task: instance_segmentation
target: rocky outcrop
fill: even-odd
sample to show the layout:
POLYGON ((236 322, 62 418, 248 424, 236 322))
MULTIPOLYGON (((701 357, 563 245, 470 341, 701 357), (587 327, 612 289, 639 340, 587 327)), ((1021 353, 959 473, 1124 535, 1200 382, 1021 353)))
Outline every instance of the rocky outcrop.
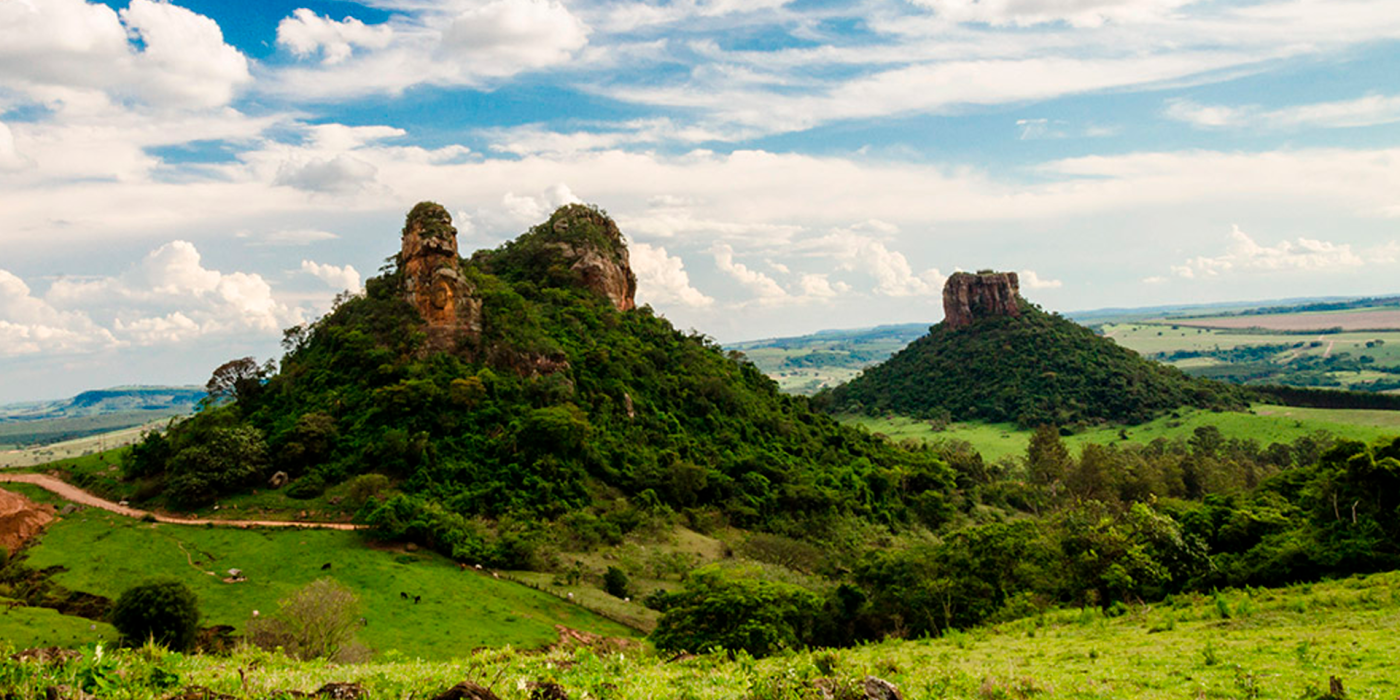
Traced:
POLYGON ((546 224, 556 241, 550 244, 559 250, 569 269, 577 273, 583 286, 608 298, 620 312, 635 309, 636 278, 630 267, 628 250, 617 225, 601 211, 583 204, 571 204, 558 209, 546 224))
POLYGON ((456 230, 446 209, 435 203, 422 201, 408 213, 403 233, 399 264, 403 273, 406 300, 418 311, 425 321, 429 350, 455 350, 465 342, 475 341, 481 334, 483 317, 482 302, 475 294, 475 289, 465 277, 458 252, 456 230))
POLYGON ((1016 272, 982 272, 976 273, 958 272, 950 276, 944 286, 943 301, 945 316, 943 323, 950 328, 960 328, 970 326, 976 319, 994 316, 1020 316, 1019 297, 1019 281, 1016 272))

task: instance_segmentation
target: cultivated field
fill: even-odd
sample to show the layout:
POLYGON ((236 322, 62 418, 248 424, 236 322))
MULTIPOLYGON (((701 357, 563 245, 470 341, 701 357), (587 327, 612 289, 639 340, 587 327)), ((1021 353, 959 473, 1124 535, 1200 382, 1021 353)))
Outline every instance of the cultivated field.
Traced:
POLYGON ((1183 595, 1158 605, 1129 607, 1113 618, 1093 608, 1058 610, 1010 623, 921 640, 894 640, 850 649, 791 652, 760 660, 716 654, 676 659, 637 647, 607 655, 582 647, 535 655, 508 649, 480 650, 448 662, 383 662, 344 666, 298 662, 252 650, 229 657, 185 656, 154 651, 108 652, 99 662, 91 649, 84 660, 53 670, 0 657, 0 673, 18 698, 44 698, 44 688, 62 683, 75 687, 98 674, 111 683, 104 698, 169 698, 177 689, 197 685, 238 698, 286 697, 276 691, 313 692, 327 682, 358 682, 372 698, 432 697, 463 680, 486 686, 504 700, 540 697, 533 683, 556 683, 568 697, 617 700, 864 697, 843 691, 870 675, 889 681, 909 699, 983 700, 1063 697, 1084 700, 1179 700, 1187 698, 1290 700, 1327 698, 1331 678, 1341 683, 1349 699, 1394 698, 1400 690, 1393 660, 1400 657, 1400 572, 1281 589, 1226 590, 1214 595, 1183 595))
POLYGON ((139 440, 144 432, 153 428, 165 425, 165 419, 147 424, 56 443, 39 447, 24 449, 6 449, 0 452, 0 468, 35 466, 61 460, 99 454, 135 443, 139 440))
MULTIPOLYGON (((1216 426, 1226 438, 1254 439, 1265 445, 1275 442, 1288 442, 1317 431, 1326 431, 1337 435, 1368 442, 1385 437, 1400 436, 1400 411, 1303 408, 1260 404, 1253 407, 1252 412, 1214 412, 1184 408, 1176 419, 1168 416, 1132 427, 1107 426, 1087 429, 1063 440, 1076 453, 1085 443, 1108 444, 1124 442, 1120 429, 1126 434, 1128 442, 1144 444, 1158 438, 1189 438, 1198 426, 1216 426)), ((846 415, 840 419, 895 439, 944 440, 967 440, 988 462, 1006 456, 1024 456, 1032 431, 1019 429, 1015 424, 955 423, 938 432, 928 422, 900 416, 875 417, 846 415)))
POLYGON ((1335 311, 1247 315, 1195 318, 1172 319, 1163 322, 1195 327, 1234 329, 1256 328, 1268 330, 1295 331, 1318 331, 1332 329, 1340 329, 1345 331, 1380 330, 1400 330, 1400 307, 1351 309, 1335 311))

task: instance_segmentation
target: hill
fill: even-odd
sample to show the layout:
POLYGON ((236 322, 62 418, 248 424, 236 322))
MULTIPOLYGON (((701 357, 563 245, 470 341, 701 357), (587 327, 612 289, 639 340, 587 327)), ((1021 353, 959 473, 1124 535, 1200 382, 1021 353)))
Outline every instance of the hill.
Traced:
POLYGON ((0 446, 44 445, 141 425, 163 418, 189 414, 206 394, 203 388, 187 386, 132 386, 85 391, 69 399, 8 404, 0 407, 0 446))
POLYGON ((858 412, 892 412, 914 416, 1018 423, 1024 426, 1110 421, 1134 424, 1183 406, 1210 408, 1243 407, 1247 398, 1242 391, 1226 385, 1188 377, 1179 370, 1150 361, 1058 315, 1045 313, 1019 296, 1016 274, 958 273, 949 279, 944 292, 945 320, 885 362, 866 370, 861 376, 829 393, 829 401, 839 410, 858 412))
POLYGON ((801 397, 785 396, 760 371, 701 336, 684 334, 633 301, 635 285, 622 235, 602 211, 581 205, 566 206, 513 242, 462 258, 447 211, 425 202, 408 214, 400 252, 383 274, 314 324, 289 330, 279 372, 246 358, 225 364, 210 381, 214 395, 234 398, 134 447, 123 468, 136 497, 187 509, 289 478, 288 495, 313 498, 332 485, 353 482, 375 493, 357 515, 385 537, 416 541, 461 560, 519 567, 538 563, 543 551, 612 541, 664 514, 680 514, 696 528, 722 523, 819 539, 849 516, 887 525, 936 524, 946 515, 941 498, 952 482, 949 468, 926 452, 909 452, 833 420, 801 397))
POLYGON ((913 323, 844 330, 825 330, 802 336, 757 340, 728 344, 726 349, 740 352, 760 370, 777 382, 781 390, 791 393, 809 395, 823 388, 836 386, 856 376, 860 370, 884 360, 892 354, 927 332, 929 323, 913 323))

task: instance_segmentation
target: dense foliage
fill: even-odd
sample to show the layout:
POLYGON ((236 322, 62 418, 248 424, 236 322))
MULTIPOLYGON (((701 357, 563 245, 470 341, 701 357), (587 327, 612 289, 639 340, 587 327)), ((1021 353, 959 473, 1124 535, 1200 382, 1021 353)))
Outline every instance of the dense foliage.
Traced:
POLYGON ((1045 424, 1060 426, 1078 422, 1113 421, 1132 424, 1145 421, 1162 412, 1184 406, 1215 408, 1241 407, 1246 401, 1244 390, 1218 383, 1190 378, 1176 369, 1146 360, 1083 327, 1022 301, 1020 317, 996 316, 980 318, 967 328, 951 329, 941 323, 900 352, 825 396, 836 409, 859 412, 890 412, 923 417, 948 415, 957 420, 1013 421, 1027 427, 1045 424))
POLYGON ((202 505, 221 495, 257 487, 279 470, 292 477, 289 493, 309 495, 350 479, 379 479, 379 486, 363 494, 360 516, 387 537, 418 541, 459 559, 519 567, 531 564, 548 531, 583 545, 614 541, 660 513, 679 513, 697 522, 727 522, 754 529, 819 536, 825 523, 848 516, 887 526, 937 526, 947 513, 940 500, 951 484, 951 471, 929 453, 905 450, 830 419, 803 398, 781 395, 768 377, 703 336, 679 332, 647 307, 622 313, 558 260, 562 244, 618 258, 621 244, 610 221, 594 210, 570 206, 516 241, 462 262, 464 273, 483 302, 482 334, 474 352, 428 352, 419 314, 404 299, 404 281, 396 263, 313 325, 288 331, 280 371, 272 374, 248 361, 226 366, 216 379, 236 397, 135 446, 125 464, 125 474, 179 504, 202 505))
POLYGON ((112 624, 121 634, 126 645, 138 646, 151 640, 173 650, 185 650, 193 646, 198 633, 199 610, 195 593, 177 580, 143 582, 127 590, 117 599, 111 611, 112 624))

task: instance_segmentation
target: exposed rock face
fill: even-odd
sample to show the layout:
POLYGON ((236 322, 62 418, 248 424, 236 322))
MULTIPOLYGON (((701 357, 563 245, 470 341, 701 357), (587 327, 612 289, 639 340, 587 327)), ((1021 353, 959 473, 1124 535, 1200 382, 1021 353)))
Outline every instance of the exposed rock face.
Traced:
POLYGON ((619 229, 611 219, 596 209, 580 204, 572 204, 562 207, 553 214, 548 224, 559 241, 554 243, 572 271, 577 273, 585 287, 608 298, 620 312, 635 309, 636 278, 631 269, 628 251, 619 229))
POLYGON ((475 296, 475 290, 464 276, 458 252, 456 230, 446 209, 432 202, 421 202, 408 213, 402 236, 402 246, 399 261, 405 280, 406 300, 417 309, 425 321, 429 348, 435 350, 454 350, 463 342, 478 339, 482 329, 482 301, 475 296))
POLYGON ((944 322, 949 328, 961 328, 971 325, 975 319, 993 316, 1021 316, 1018 299, 1019 289, 1018 275, 1013 272, 999 273, 989 272, 975 273, 958 272, 949 277, 943 290, 944 322))

